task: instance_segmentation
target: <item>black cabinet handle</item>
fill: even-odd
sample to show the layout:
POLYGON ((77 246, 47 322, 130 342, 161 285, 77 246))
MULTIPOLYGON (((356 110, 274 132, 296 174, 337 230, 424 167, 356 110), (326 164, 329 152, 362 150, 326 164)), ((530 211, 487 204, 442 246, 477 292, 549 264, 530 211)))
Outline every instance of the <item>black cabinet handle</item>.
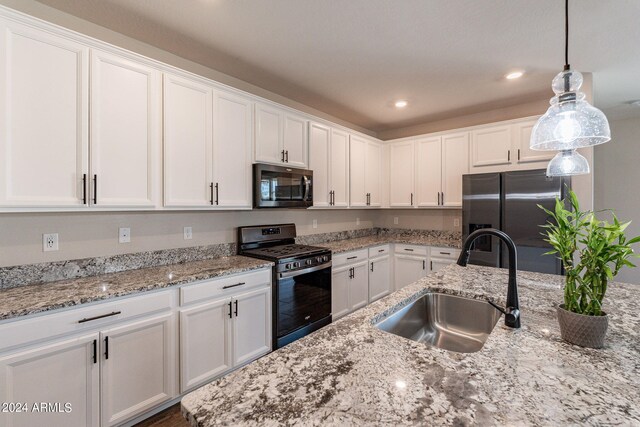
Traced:
POLYGON ((356 256, 350 256, 352 257, 348 257, 347 260, 355 259, 358 257, 356 256))
POLYGON ((450 252, 439 252, 440 254, 445 255, 450 255, 450 252))
POLYGON ((378 250, 379 254, 380 252, 384 252, 386 250, 384 249, 380 249, 378 250))
POLYGON ((238 301, 237 299, 234 301, 235 309, 234 313, 237 318, 238 314, 238 301))
POLYGON ((510 151, 511 150, 508 150, 508 160, 509 162, 511 158, 510 151))
POLYGON ((109 340, 108 336, 104 338, 105 344, 105 359, 108 359, 109 357, 109 348, 108 346, 109 340))
POLYGON ((216 183, 215 186, 215 204, 218 205, 219 205, 219 183, 216 183))
POLYGON ((210 204, 213 205, 214 203, 214 184, 212 183, 210 183, 210 204))
POLYGON ((442 192, 441 195, 441 205, 444 206, 444 192, 442 192))
POLYGON ((86 205, 87 203, 87 174, 83 174, 83 204, 86 205))
POLYGON ((356 268, 352 267, 352 278, 355 278, 355 269, 356 268))
POLYGON ((403 249, 406 251, 408 251, 413 252, 414 250, 415 249, 405 248, 403 249))
POLYGON ((226 285, 221 289, 227 289, 236 287, 241 286, 245 284, 245 282, 239 282, 239 283, 231 285, 226 285))
POLYGON ((93 203, 94 205, 97 204, 97 174, 94 174, 93 184, 94 182, 93 191, 93 203))
POLYGON ((517 160, 520 161, 520 149, 518 149, 517 152, 517 160))
POLYGON ((229 318, 232 318, 232 303, 231 300, 228 304, 229 308, 229 314, 228 312, 229 318))
POLYGON ((433 271, 433 261, 430 261, 430 271, 433 271))
POLYGON ((95 338, 93 341, 93 363, 96 364, 97 362, 97 341, 95 338))
POLYGON ((288 150, 286 150, 285 153, 285 162, 288 163, 289 161, 288 150))
POLYGON ((281 153, 281 160, 284 164, 285 160, 285 150, 282 150, 281 153))
POLYGON ((413 206, 413 198, 414 196, 412 192, 411 194, 411 198, 410 196, 411 202, 411 206, 413 206))
POLYGON ((114 316, 122 313, 120 312, 122 311, 115 311, 110 313, 92 317, 88 318, 84 318, 78 321, 78 323, 83 323, 108 317, 114 316))
POLYGON ((373 272, 374 270, 374 264, 372 261, 371 264, 370 271, 373 272))
POLYGON ((426 270, 426 260, 423 260, 423 270, 426 270))

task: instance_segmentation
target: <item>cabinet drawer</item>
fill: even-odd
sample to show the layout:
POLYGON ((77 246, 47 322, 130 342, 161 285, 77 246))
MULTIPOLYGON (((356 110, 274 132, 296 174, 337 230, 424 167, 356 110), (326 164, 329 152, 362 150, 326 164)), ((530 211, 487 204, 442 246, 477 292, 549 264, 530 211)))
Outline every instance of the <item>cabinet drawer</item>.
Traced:
POLYGON ((430 256, 433 258, 441 258, 448 259, 457 260, 461 251, 458 249, 452 248, 430 247, 430 256))
POLYGON ((412 245, 402 244, 395 244, 395 253, 399 253, 420 256, 427 256, 428 250, 427 246, 412 245))
POLYGON ((89 330, 109 324, 171 309, 174 305, 176 290, 167 290, 159 292, 153 292, 140 296, 124 298, 116 300, 72 309, 52 314, 48 314, 28 319, 7 322, 0 325, 0 336, 3 336, 0 352, 19 345, 23 345, 33 342, 89 330))
POLYGON ((221 296, 221 295, 237 293, 256 286, 263 285, 270 285, 272 272, 271 268, 263 269, 248 273, 243 273, 222 278, 200 282, 196 284, 185 286, 180 289, 180 303, 182 306, 221 296))
POLYGON ((368 254, 370 259, 371 258, 381 256, 389 254, 390 250, 390 245, 386 244, 387 245, 382 245, 373 247, 368 249, 368 254))
POLYGON ((362 261, 368 259, 368 249, 361 249, 363 250, 353 251, 336 255, 333 256, 332 263, 333 267, 338 267, 344 265, 351 264, 362 261))

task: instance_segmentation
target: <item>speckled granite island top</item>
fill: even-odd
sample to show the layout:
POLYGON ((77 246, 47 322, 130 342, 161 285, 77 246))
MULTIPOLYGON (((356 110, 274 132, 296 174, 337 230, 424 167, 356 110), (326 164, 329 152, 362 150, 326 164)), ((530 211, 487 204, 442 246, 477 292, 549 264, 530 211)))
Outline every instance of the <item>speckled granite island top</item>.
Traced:
POLYGON ((182 399, 182 411, 193 426, 234 425, 515 425, 640 425, 640 288, 624 284, 610 284, 607 310, 611 317, 606 349, 590 350, 570 345, 560 340, 554 307, 561 297, 561 277, 518 272, 523 328, 516 330, 506 328, 501 318, 482 350, 476 353, 462 354, 438 349, 378 330, 371 323, 430 290, 479 298, 490 296, 503 303, 506 295, 506 272, 498 269, 452 265, 429 276, 231 374, 191 393, 182 399))
POLYGON ((0 320, 58 309, 106 299, 208 279, 273 266, 271 262, 240 256, 230 256, 219 258, 132 270, 121 272, 33 285, 21 286, 0 291, 0 320))
POLYGON ((394 243, 399 243, 419 245, 440 247, 461 248, 461 243, 460 239, 449 239, 433 236, 421 234, 422 235, 376 235, 319 243, 315 246, 325 247, 331 249, 334 254, 352 251, 366 248, 378 245, 394 243))

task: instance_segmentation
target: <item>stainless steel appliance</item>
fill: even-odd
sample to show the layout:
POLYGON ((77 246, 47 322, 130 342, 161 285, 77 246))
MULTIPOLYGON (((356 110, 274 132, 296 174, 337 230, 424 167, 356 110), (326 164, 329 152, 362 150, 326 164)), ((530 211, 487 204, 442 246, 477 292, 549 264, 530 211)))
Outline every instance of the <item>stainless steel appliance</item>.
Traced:
MULTIPOLYGON (((541 225, 545 224, 549 218, 537 205, 541 205, 548 209, 553 209, 556 197, 564 198, 566 189, 570 186, 570 179, 558 177, 547 178, 545 169, 524 171, 467 175, 463 175, 463 239, 476 230, 484 228, 493 228, 501 230, 508 234, 516 244, 518 257, 518 269, 528 271, 556 274, 564 274, 560 261, 553 256, 543 254, 551 249, 550 245, 543 240, 541 225)), ((487 235, 479 237, 474 243, 469 263, 497 267, 504 267, 508 266, 506 249, 499 239, 487 235)))
POLYGON ((309 170, 262 164, 257 163, 253 165, 254 183, 254 208, 307 208, 313 205, 313 172, 309 170))
POLYGON ((295 224, 281 224, 264 226, 242 227, 238 228, 238 254, 275 262, 272 279, 272 327, 273 349, 279 348, 331 323, 331 251, 325 248, 295 244, 296 231, 295 224))

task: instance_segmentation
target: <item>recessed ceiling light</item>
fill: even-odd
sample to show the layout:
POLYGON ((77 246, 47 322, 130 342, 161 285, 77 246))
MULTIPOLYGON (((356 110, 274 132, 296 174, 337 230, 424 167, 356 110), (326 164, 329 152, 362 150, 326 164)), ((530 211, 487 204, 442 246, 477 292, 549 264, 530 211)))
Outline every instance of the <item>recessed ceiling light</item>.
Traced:
POLYGON ((524 72, 522 71, 515 71, 505 75, 505 78, 509 80, 517 79, 523 76, 524 72))
POLYGON ((403 108, 407 106, 408 104, 409 103, 405 100, 399 100, 394 103, 396 104, 394 104, 396 108, 403 108))

